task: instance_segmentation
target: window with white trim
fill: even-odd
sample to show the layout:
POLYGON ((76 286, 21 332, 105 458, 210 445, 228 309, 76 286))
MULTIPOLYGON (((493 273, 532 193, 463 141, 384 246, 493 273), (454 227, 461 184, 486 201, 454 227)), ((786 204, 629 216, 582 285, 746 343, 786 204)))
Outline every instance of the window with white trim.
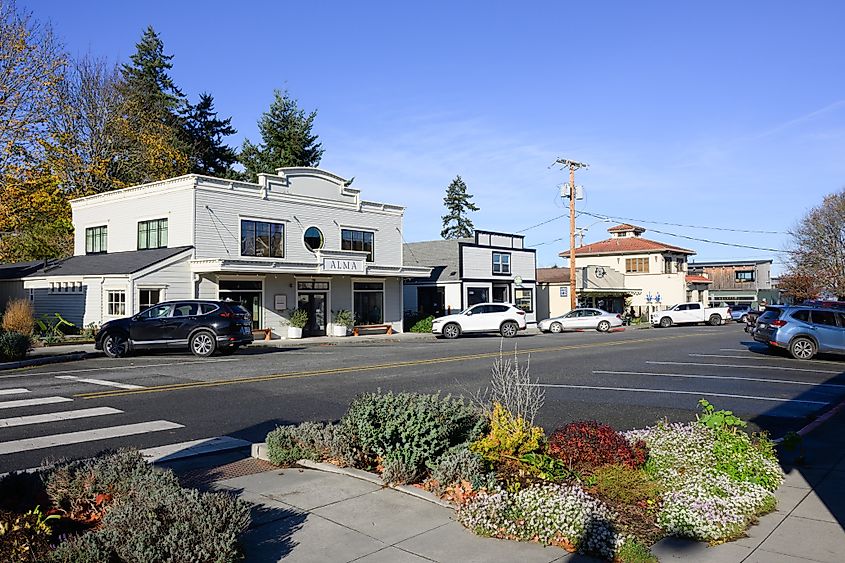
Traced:
POLYGON ((162 290, 159 288, 149 288, 147 289, 139 289, 139 312, 158 304, 161 300, 161 294, 162 290))
POLYGON ((241 256, 269 257, 284 258, 284 224, 246 220, 241 220, 241 256))
POLYGON ((107 290, 107 314, 111 316, 125 316, 126 312, 126 292, 123 290, 107 290))
POLYGON ((138 250, 162 248, 166 248, 168 244, 168 218, 151 220, 138 222, 138 242, 137 246, 138 250))
POLYGON ((510 261, 511 257, 510 253, 494 252, 492 254, 492 270, 493 274, 508 275, 511 273, 511 265, 510 261))
POLYGON ((348 229, 341 229, 341 250, 364 251, 368 253, 366 260, 368 262, 374 262, 374 232, 348 229))
POLYGON ((518 308, 527 313, 533 313, 533 289, 525 289, 517 288, 514 292, 514 305, 518 308))
POLYGON ((86 228, 85 233, 85 250, 86 254, 90 254, 107 253, 107 226, 98 226, 94 227, 86 228))

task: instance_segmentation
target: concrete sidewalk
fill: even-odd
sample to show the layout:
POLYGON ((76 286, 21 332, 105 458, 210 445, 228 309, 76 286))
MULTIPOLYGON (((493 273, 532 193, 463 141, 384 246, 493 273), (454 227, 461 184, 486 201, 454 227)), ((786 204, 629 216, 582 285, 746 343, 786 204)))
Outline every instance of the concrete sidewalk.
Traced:
MULTIPOLYGON (((243 539, 247 561, 360 562, 506 562, 599 561, 589 557, 567 553, 560 548, 477 537, 455 521, 454 511, 419 498, 354 477, 310 469, 291 468, 270 470, 212 482, 212 489, 232 491, 254 505, 252 526, 243 539)), ((777 493, 778 508, 750 529, 746 538, 714 547, 670 537, 653 546, 652 551, 661 561, 777 563, 812 562, 842 562, 845 546, 845 410, 841 411, 805 438, 802 452, 783 452, 786 481, 777 493), (799 455, 805 456, 800 466, 794 463, 799 455)))

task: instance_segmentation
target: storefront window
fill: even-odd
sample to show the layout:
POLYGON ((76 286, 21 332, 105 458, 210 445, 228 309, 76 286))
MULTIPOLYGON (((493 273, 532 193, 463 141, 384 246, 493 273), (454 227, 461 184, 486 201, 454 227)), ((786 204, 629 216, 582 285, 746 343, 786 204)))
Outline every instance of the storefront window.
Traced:
POLYGON ((530 289, 515 289, 515 306, 527 313, 533 313, 533 291, 530 289))
POLYGON ((384 323, 383 309, 384 305, 384 284, 381 282, 355 282, 353 285, 353 309, 354 321, 356 325, 380 324, 384 323))
POLYGON ((479 303, 489 302, 489 295, 488 288, 471 287, 467 289, 467 307, 470 307, 479 303))

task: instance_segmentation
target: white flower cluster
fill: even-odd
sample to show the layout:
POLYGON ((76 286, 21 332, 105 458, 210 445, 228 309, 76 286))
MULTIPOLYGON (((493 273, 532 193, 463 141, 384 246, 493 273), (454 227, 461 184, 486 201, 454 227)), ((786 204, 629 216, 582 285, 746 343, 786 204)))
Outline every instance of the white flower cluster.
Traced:
MULTIPOLYGON (((719 541, 738 537, 755 517, 774 508, 775 498, 771 491, 756 483, 737 481, 717 469, 717 457, 714 452, 717 442, 717 432, 698 423, 678 424, 661 423, 654 427, 625 433, 627 440, 644 440, 650 449, 647 469, 665 485, 666 491, 658 518, 659 525, 669 533, 709 541, 719 541)), ((768 457, 755 448, 750 447, 743 450, 739 459, 734 460, 738 467, 754 467, 757 472, 765 474, 776 490, 782 481, 782 473, 776 459, 768 457)))
POLYGON ((549 544, 567 545, 586 553, 591 553, 611 559, 627 538, 616 530, 613 523, 615 516, 608 507, 582 490, 579 486, 569 486, 547 484, 533 486, 513 494, 502 492, 490 495, 483 493, 461 507, 457 519, 464 525, 481 535, 520 540, 534 540, 549 544))

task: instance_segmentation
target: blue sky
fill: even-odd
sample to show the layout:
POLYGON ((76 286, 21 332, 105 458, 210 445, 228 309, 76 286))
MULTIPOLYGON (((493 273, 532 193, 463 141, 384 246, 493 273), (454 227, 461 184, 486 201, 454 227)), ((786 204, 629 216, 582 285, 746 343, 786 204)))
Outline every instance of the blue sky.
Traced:
MULTIPOLYGON (((674 223, 785 232, 810 207, 845 184, 845 34, 840 33, 845 10, 843 2, 654 2, 227 2, 211 1, 79 2, 19 0, 20 5, 51 23, 70 51, 125 61, 148 23, 162 35, 168 52, 175 55, 172 77, 194 101, 201 91, 211 92, 222 115, 231 116, 239 132, 229 142, 238 147, 244 138, 258 140, 256 121, 272 100, 274 88, 287 88, 305 110, 319 110, 315 128, 326 150, 321 167, 352 178, 366 199, 406 205, 405 239, 411 241, 439 238, 444 187, 460 173, 482 210, 473 216, 476 227, 513 232, 567 212, 556 193, 566 174, 549 166, 559 155, 587 162, 591 168, 577 176, 587 196, 578 206, 592 213, 674 223)), ((568 222, 564 218, 525 232, 527 244, 538 248, 538 265, 564 264, 557 254, 567 243, 568 222)), ((784 248, 789 237, 642 224, 665 232, 769 248, 784 248)), ((700 260, 778 256, 770 252, 719 246, 647 231, 646 236, 696 250, 700 260)), ((586 243, 605 238, 608 225, 583 215, 578 224, 588 228, 586 243)))

